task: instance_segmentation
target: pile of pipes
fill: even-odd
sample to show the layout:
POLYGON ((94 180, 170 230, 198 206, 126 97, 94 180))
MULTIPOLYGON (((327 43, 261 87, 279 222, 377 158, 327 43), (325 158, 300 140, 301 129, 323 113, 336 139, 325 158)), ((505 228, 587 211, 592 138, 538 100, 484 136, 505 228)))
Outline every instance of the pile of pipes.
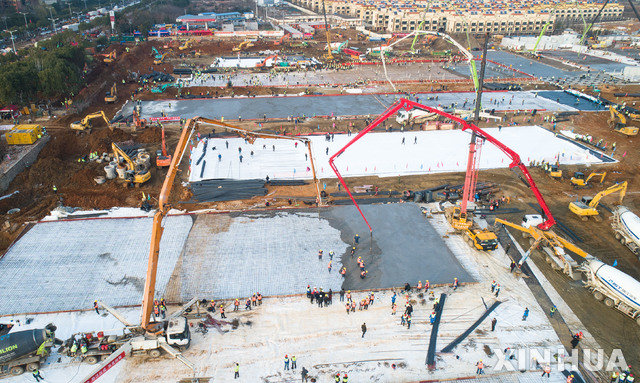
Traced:
POLYGON ((447 188, 449 184, 442 185, 427 189, 416 191, 409 190, 405 190, 402 194, 402 199, 407 200, 412 200, 417 203, 424 202, 428 203, 435 201, 433 193, 447 188))
POLYGON ((263 196, 267 194, 267 190, 265 187, 265 179, 238 180, 222 179, 210 179, 191 183, 190 187, 193 194, 192 199, 196 202, 203 202, 226 201, 248 199, 258 196, 263 196))
POLYGON ((511 90, 518 91, 522 90, 521 86, 516 84, 506 83, 499 83, 494 82, 490 83, 485 83, 483 84, 485 89, 497 91, 498 90, 511 90))
MULTIPOLYGON (((151 165, 151 157, 145 149, 136 144, 131 141, 116 144, 131 160, 135 167, 132 172, 143 172, 150 170, 151 165)), ((116 157, 115 153, 110 156, 104 152, 102 161, 109 162, 104 168, 106 175, 106 179, 115 179, 113 178, 125 179, 127 171, 131 172, 128 168, 124 158, 120 157, 116 157)))
MULTIPOLYGON (((455 201, 462 198, 464 186, 462 183, 458 185, 447 185, 443 188, 437 193, 435 198, 439 200, 448 201, 455 201)), ((476 184, 474 198, 478 201, 483 201, 481 200, 489 201, 492 194, 497 192, 500 190, 496 184, 488 182, 482 182, 476 184)))
POLYGON ((302 180, 287 180, 284 179, 280 180, 271 180, 267 183, 271 186, 300 186, 305 185, 308 183, 306 181, 302 180))
POLYGON ((171 82, 176 81, 174 77, 168 74, 161 72, 155 71, 149 74, 144 74, 139 76, 138 79, 140 82, 144 82, 146 79, 146 82, 171 82))

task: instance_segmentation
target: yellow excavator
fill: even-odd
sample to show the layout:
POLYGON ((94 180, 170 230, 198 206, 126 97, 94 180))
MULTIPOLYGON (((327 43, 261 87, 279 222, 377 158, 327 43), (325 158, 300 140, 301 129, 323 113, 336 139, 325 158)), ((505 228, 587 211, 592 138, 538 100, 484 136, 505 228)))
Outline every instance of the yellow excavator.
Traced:
POLYGON ((581 172, 574 172, 574 174, 570 181, 574 187, 583 187, 590 186, 590 180, 595 177, 600 177, 600 183, 603 184, 604 180, 607 173, 605 172, 600 173, 596 172, 592 172, 589 176, 585 178, 585 174, 581 172))
POLYGON ((551 178, 557 179, 561 179, 563 175, 562 171, 557 164, 550 164, 546 169, 546 171, 551 178))
POLYGON ((90 132, 92 127, 91 120, 97 118, 102 118, 105 122, 109 128, 113 130, 113 126, 110 123, 108 119, 103 111, 100 111, 95 113, 89 114, 79 121, 74 122, 70 124, 70 128, 74 130, 81 131, 86 131, 90 132))
POLYGON ((588 196, 584 196, 579 200, 569 203, 569 209, 584 221, 593 216, 596 221, 601 221, 597 207, 599 204, 601 199, 606 196, 613 193, 620 192, 619 204, 621 204, 627 189, 627 181, 618 183, 600 192, 594 197, 588 196))
POLYGON ((105 63, 111 63, 116 59, 116 55, 117 55, 115 50, 111 52, 110 53, 105 55, 105 57, 103 61, 105 63))
POLYGON ((105 99, 105 103, 113 103, 117 101, 117 92, 116 83, 114 83, 110 90, 106 92, 105 99))
POLYGON ((244 50, 245 48, 249 48, 254 46, 254 45, 250 40, 246 40, 242 42, 231 50, 235 51, 235 52, 244 50))
POLYGON ((170 54, 173 53, 170 51, 168 51, 164 53, 158 58, 154 59, 154 63, 155 65, 159 65, 163 63, 164 63, 165 58, 170 54))
POLYGON ((638 127, 631 126, 627 125, 627 116, 622 112, 616 109, 614 105, 610 105, 609 108, 611 119, 610 117, 609 124, 614 131, 624 134, 628 136, 633 136, 637 135, 639 130, 638 127))
POLYGON ((116 143, 112 143, 112 148, 115 158, 123 158, 127 168, 125 175, 125 179, 128 185, 132 184, 137 187, 142 184, 148 181, 151 177, 150 172, 146 169, 145 169, 140 165, 136 165, 128 155, 116 143))
POLYGON ((190 39, 186 41, 185 42, 185 43, 177 48, 180 50, 186 50, 190 48, 191 48, 192 44, 195 40, 194 39, 190 39))

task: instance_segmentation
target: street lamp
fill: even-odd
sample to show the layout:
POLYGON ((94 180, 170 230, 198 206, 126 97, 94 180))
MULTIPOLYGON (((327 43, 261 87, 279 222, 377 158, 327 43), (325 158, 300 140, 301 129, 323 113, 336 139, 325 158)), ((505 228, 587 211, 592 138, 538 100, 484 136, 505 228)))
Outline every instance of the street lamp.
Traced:
POLYGON ((28 25, 26 15, 28 13, 24 12, 18 12, 24 16, 25 26, 27 29, 28 27, 28 25))
POLYGON ((18 54, 17 53, 15 45, 13 33, 15 31, 9 30, 5 30, 8 32, 9 32, 11 37, 12 43, 14 54, 18 54))

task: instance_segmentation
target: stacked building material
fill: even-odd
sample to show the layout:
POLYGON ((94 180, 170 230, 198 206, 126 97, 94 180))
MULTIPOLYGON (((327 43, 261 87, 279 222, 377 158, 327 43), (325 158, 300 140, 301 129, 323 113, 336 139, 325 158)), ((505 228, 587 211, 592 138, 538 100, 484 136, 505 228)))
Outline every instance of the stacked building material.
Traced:
POLYGON ((307 183, 306 181, 302 180, 280 179, 282 180, 270 180, 269 183, 270 186, 297 186, 306 185, 307 183))
POLYGON ((197 202, 228 201, 235 200, 249 199, 256 196, 263 196, 267 194, 267 190, 265 187, 265 179, 259 179, 240 180, 220 179, 212 179, 191 183, 190 186, 193 195, 192 199, 197 202))

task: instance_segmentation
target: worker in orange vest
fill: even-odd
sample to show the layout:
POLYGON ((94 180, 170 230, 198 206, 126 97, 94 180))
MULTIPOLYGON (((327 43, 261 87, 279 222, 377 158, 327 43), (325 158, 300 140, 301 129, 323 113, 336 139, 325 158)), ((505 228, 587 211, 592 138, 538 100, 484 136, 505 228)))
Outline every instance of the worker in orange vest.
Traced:
POLYGON ((572 383, 574 379, 574 375, 572 374, 568 376, 566 382, 568 383, 572 383))
POLYGON ((257 296, 258 305, 261 305, 262 303, 262 296, 258 291, 257 296))
POLYGON ((483 367, 484 369, 484 365, 481 359, 477 364, 477 369, 476 374, 484 374, 483 367))
POLYGON ((220 305, 220 310, 221 318, 226 318, 225 312, 223 304, 220 305))
POLYGON ((345 276, 346 272, 346 267, 342 267, 340 273, 343 277, 345 276))
POLYGON ((238 311, 239 307, 239 300, 237 297, 234 302, 234 310, 232 311, 238 311))
POLYGON ((255 306, 257 305, 257 299, 256 294, 253 294, 251 298, 252 305, 255 306))
POLYGON ((350 291, 347 291, 346 297, 347 301, 351 301, 351 295, 350 291))
POLYGON ((419 281, 417 287, 417 288, 419 292, 422 288, 422 283, 423 282, 419 281))
POLYGON ((546 364, 543 368, 542 378, 543 376, 544 378, 545 374, 546 374, 549 379, 550 377, 551 368, 549 364, 546 364))

